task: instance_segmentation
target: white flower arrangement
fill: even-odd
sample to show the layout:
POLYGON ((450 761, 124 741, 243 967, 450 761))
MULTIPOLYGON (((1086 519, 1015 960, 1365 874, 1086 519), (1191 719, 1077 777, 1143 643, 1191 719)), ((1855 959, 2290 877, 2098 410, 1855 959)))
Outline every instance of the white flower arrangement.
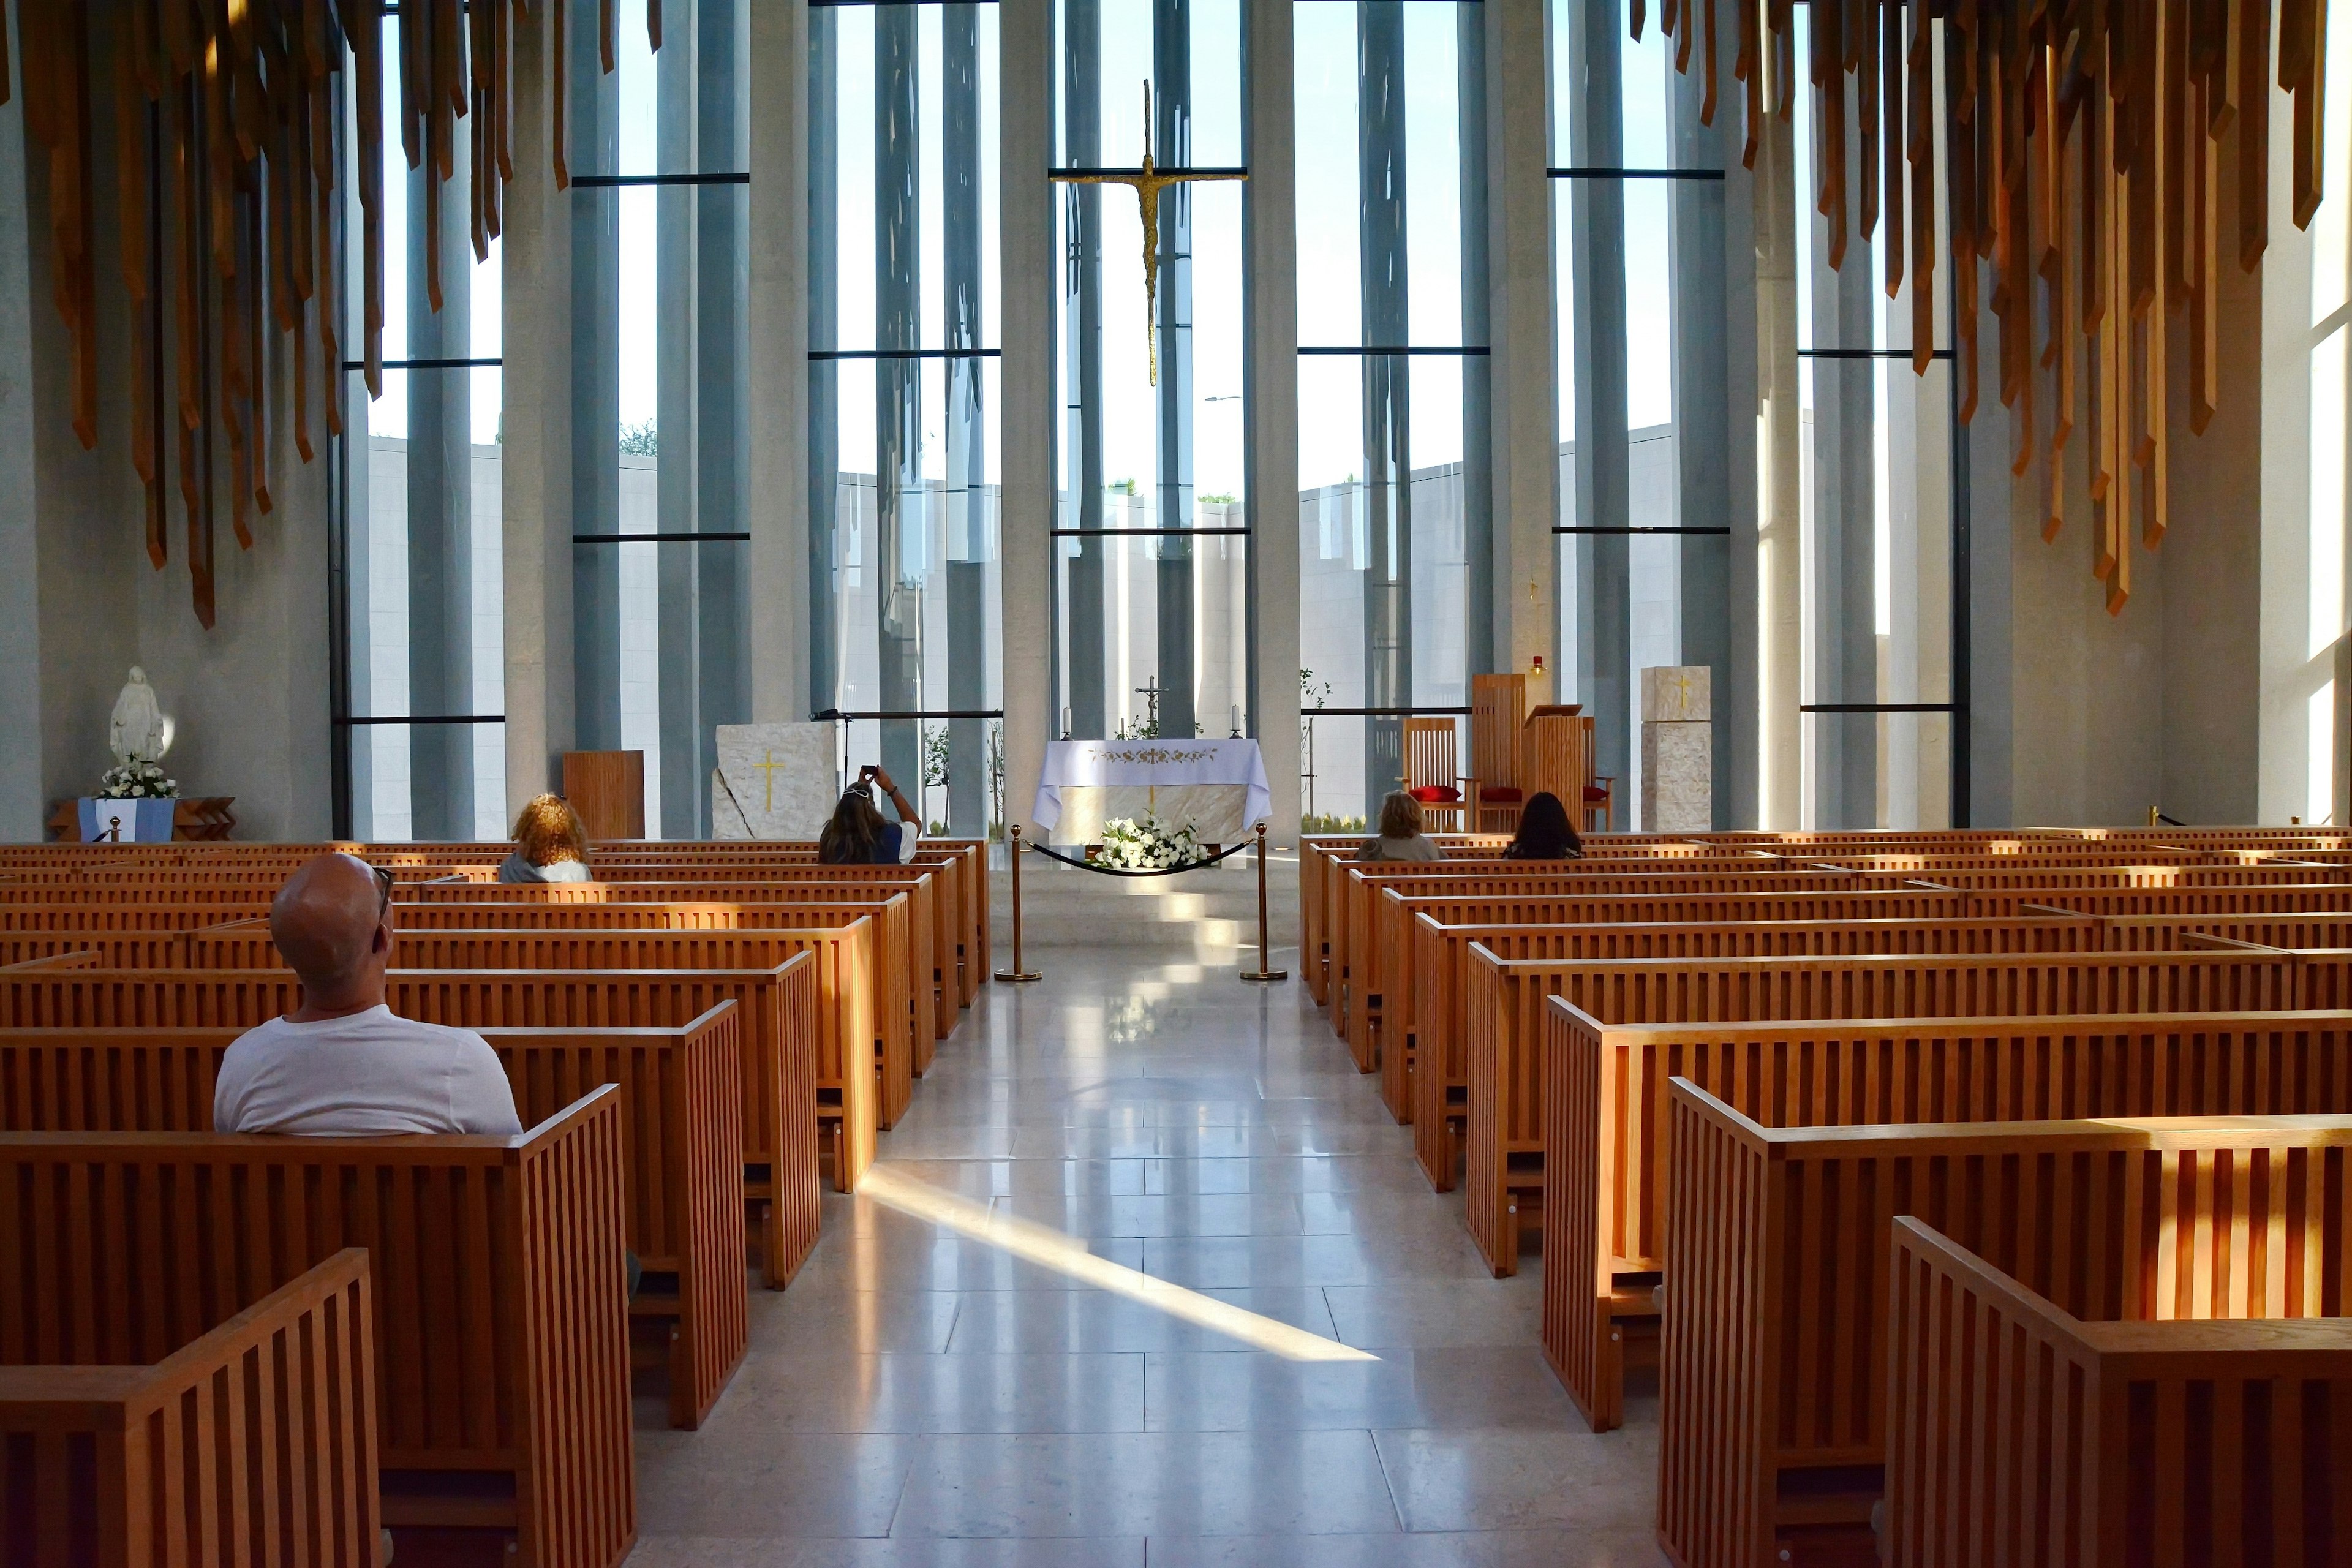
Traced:
POLYGON ((1095 858, 1098 864, 1119 870, 1160 870, 1181 868, 1209 859, 1192 826, 1171 829, 1149 812, 1140 823, 1131 818, 1108 818, 1102 826, 1103 842, 1095 858))
POLYGON ((99 797, 115 799, 176 798, 178 794, 177 781, 167 776, 159 762, 134 759, 127 764, 107 769, 102 775, 99 797))

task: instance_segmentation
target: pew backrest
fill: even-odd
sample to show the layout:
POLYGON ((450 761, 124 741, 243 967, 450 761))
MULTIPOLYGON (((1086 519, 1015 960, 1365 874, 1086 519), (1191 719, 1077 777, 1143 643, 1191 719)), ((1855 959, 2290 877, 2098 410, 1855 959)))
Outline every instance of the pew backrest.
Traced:
POLYGON ((348 1247, 280 1285, 241 1311, 150 1361, 133 1364, 0 1363, 0 1556, 15 1568, 81 1568, 81 1564, 278 1563, 286 1543, 297 1545, 297 1561, 338 1568, 369 1568, 377 1562, 381 1511, 376 1458, 376 1377, 368 1254, 348 1247))
POLYGON ((624 1276, 623 1158, 617 1093, 607 1086, 516 1137, 295 1138, 186 1133, 39 1133, 0 1136, 0 1363, 152 1363, 349 1246, 369 1253, 378 1366, 378 1459, 384 1468, 470 1477, 512 1471, 514 1521, 525 1563, 614 1563, 635 1533, 624 1276))

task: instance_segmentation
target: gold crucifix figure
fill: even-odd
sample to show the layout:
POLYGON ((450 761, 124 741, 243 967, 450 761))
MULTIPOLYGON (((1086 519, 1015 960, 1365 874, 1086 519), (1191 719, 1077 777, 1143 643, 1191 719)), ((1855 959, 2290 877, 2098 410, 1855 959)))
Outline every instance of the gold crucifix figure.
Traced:
POLYGON ((1240 171, 1161 172, 1155 166, 1151 147, 1152 123, 1150 83, 1143 82, 1144 117, 1144 147, 1140 169, 1131 173, 1101 170, 1049 174, 1049 179, 1063 184, 1118 184, 1131 186, 1138 194, 1142 227, 1144 272, 1147 289, 1147 339, 1151 385, 1157 384, 1156 292, 1160 195, 1167 186, 1189 183, 1247 180, 1247 174, 1240 171))

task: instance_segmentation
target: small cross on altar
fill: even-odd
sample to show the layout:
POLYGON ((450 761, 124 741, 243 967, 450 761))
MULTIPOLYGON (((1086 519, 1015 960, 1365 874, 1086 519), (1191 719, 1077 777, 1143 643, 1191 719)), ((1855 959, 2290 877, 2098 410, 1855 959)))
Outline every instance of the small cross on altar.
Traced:
POLYGON ((1155 674, 1148 679, 1146 687, 1134 689, 1134 693, 1147 698, 1148 721, 1150 732, 1153 737, 1158 738, 1158 700, 1160 693, 1155 674))

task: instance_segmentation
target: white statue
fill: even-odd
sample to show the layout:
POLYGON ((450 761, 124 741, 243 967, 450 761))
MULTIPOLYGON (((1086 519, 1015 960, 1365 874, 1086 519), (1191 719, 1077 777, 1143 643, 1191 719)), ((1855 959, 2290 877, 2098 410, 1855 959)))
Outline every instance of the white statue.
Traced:
POLYGON ((110 748, 120 766, 128 766, 137 761, 160 762, 170 749, 175 730, 173 719, 161 711, 157 697, 142 667, 131 667, 127 683, 113 707, 110 729, 110 748))

